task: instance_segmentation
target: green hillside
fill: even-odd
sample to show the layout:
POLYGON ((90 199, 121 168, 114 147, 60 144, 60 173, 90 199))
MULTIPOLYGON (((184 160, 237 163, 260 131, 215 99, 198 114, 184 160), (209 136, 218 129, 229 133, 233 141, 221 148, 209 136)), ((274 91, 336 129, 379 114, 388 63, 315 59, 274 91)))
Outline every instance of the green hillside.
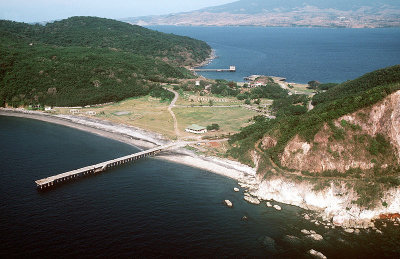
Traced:
POLYGON ((179 78, 186 78, 191 76, 188 71, 180 66, 190 65, 205 59, 210 52, 210 47, 205 43, 194 39, 156 32, 141 27, 106 19, 90 17, 74 17, 69 19, 41 26, 7 21, 0 21, 0 100, 1 104, 7 103, 15 106, 33 104, 44 104, 62 106, 68 106, 92 104, 119 100, 129 97, 138 96, 160 91, 160 86, 154 82, 164 82, 179 78))
MULTIPOLYGON (((400 89, 400 65, 397 65, 369 73, 357 79, 340 84, 323 93, 314 96, 313 100, 316 105, 314 109, 304 114, 284 116, 279 116, 274 120, 257 117, 254 124, 242 129, 242 131, 231 138, 231 142, 234 147, 230 150, 230 154, 244 162, 251 163, 248 150, 254 149, 255 144, 267 134, 277 139, 277 144, 265 152, 278 166, 279 164, 279 156, 283 151, 287 144, 294 136, 298 135, 307 141, 311 142, 316 134, 326 122, 332 126, 332 121, 342 116, 372 105, 378 102, 390 94, 400 89)), ((341 132, 332 127, 332 132, 340 137, 341 132)))

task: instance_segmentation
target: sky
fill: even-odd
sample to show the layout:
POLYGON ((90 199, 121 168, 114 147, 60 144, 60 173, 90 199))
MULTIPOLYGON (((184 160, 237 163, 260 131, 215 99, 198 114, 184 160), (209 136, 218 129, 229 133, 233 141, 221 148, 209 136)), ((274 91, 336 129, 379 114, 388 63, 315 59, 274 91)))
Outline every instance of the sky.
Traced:
POLYGON ((132 17, 152 15, 175 13, 194 10, 206 7, 219 5, 236 1, 234 0, 0 0, 0 19, 12 20, 20 22, 39 22, 57 20, 67 18, 73 16, 95 16, 114 19, 132 17))

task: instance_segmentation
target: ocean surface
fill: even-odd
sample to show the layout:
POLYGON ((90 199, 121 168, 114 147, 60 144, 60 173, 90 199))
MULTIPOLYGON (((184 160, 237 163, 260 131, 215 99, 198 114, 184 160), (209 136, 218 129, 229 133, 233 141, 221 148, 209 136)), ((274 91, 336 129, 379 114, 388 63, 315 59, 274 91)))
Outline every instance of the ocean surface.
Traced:
POLYGON ((341 82, 354 79, 368 72, 393 65, 400 64, 400 28, 366 29, 311 28, 234 27, 195 27, 173 26, 150 26, 149 28, 168 33, 187 36, 205 41, 215 50, 218 57, 205 68, 227 68, 231 65, 235 65, 237 70, 235 73, 201 72, 205 77, 217 79, 217 78, 238 81, 243 81, 244 77, 255 74, 285 77, 289 82, 306 83, 312 80, 317 80, 321 82, 341 82))
POLYGON ((237 186, 236 181, 205 171, 153 158, 149 158, 110 170, 101 174, 65 184, 44 192, 37 192, 34 180, 132 153, 139 150, 125 144, 73 129, 48 123, 27 119, 0 116, 0 254, 1 258, 26 257, 52 258, 57 257, 145 257, 149 258, 172 257, 186 257, 191 258, 212 257, 307 258, 307 250, 316 249, 329 257, 344 258, 395 258, 400 256, 400 228, 387 227, 382 235, 374 232, 362 231, 359 235, 346 233, 339 229, 326 229, 303 219, 304 210, 291 206, 280 204, 282 211, 266 207, 264 202, 260 205, 252 205, 243 200, 243 190, 236 194, 232 189, 237 186), (313 241, 302 234, 301 229, 314 230, 325 237, 323 241, 313 241), (223 205, 224 199, 230 199, 234 205, 232 209, 223 205), (246 215, 247 221, 240 220, 246 215))

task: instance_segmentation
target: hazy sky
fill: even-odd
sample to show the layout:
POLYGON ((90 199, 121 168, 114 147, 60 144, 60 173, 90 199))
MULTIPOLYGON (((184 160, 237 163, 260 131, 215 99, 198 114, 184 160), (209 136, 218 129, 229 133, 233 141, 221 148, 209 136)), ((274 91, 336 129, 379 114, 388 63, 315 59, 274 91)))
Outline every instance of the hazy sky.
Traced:
POLYGON ((4 19, 25 22, 37 22, 61 19, 73 16, 96 16, 108 18, 121 18, 159 14, 166 14, 199 9, 205 7, 218 5, 236 1, 234 0, 0 0, 0 19, 4 19))

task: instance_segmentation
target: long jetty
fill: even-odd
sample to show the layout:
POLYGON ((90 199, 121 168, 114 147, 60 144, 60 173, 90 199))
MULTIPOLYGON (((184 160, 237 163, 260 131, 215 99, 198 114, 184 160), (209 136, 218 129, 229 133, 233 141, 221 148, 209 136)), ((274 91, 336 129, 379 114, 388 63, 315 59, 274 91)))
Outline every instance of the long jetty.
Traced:
POLYGON ((226 69, 210 69, 196 68, 192 68, 189 70, 196 72, 236 72, 236 67, 234 66, 230 66, 230 68, 226 69))
POLYGON ((107 169, 147 157, 152 156, 175 145, 168 144, 170 145, 161 146, 129 155, 97 164, 85 167, 67 172, 38 180, 34 181, 37 185, 38 190, 43 190, 65 182, 78 179, 85 176, 97 174, 107 170, 107 169))

